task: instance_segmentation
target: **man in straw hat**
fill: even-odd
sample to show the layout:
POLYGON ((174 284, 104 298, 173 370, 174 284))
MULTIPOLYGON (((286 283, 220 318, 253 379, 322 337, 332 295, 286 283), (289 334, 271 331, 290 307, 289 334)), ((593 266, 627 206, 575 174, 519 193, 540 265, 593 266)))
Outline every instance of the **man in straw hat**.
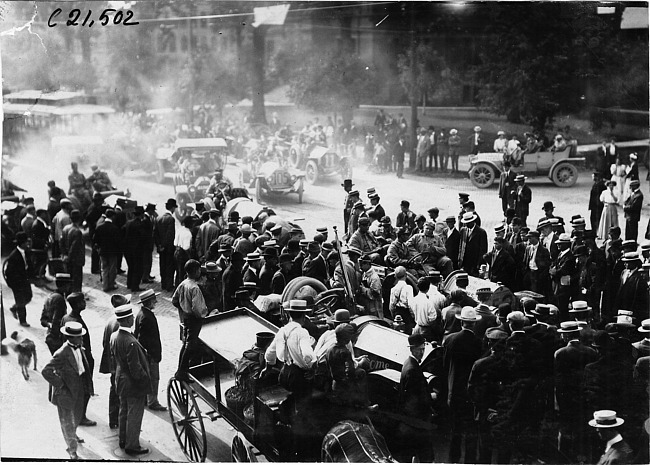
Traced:
MULTIPOLYGON (((110 339, 113 333, 119 329, 119 323, 114 313, 107 322, 104 329, 103 338, 103 347, 102 356, 100 361, 99 372, 105 374, 110 374, 109 407, 109 425, 110 429, 117 429, 119 425, 119 398, 117 394, 115 374, 116 370, 115 361, 111 355, 110 348, 110 339)), ((114 294, 110 299, 112 307, 116 308, 130 303, 131 295, 114 294)))
MULTIPOLYGON (((190 381, 188 374, 191 359, 199 348, 199 334, 201 330, 203 319, 208 313, 208 309, 198 283, 201 273, 200 265, 198 261, 191 259, 185 263, 185 271, 187 278, 182 281, 177 288, 172 297, 172 302, 179 312, 179 317, 183 326, 183 345, 179 355, 179 362, 178 369, 175 375, 177 379, 188 382, 190 381)), ((232 289, 233 293, 237 289, 232 289)))
POLYGON ((632 180, 629 185, 630 187, 631 193, 625 201, 623 210, 626 222, 625 233, 625 239, 632 239, 637 240, 638 236, 638 224, 640 220, 641 211, 643 204, 643 195, 640 189, 640 180, 632 180))
POLYGON ((119 427, 119 446, 124 449, 127 454, 134 455, 148 454, 149 449, 141 447, 139 439, 146 398, 151 392, 151 380, 146 351, 132 333, 134 318, 131 304, 125 304, 114 309, 119 325, 118 330, 111 335, 110 343, 111 353, 116 363, 116 387, 120 402, 119 427))
POLYGON ((641 264, 641 260, 637 252, 629 252, 624 255, 622 259, 625 269, 621 275, 621 283, 617 293, 616 302, 619 307, 632 311, 637 322, 650 317, 650 312, 648 298, 648 283, 642 275, 641 264))
POLYGON ((602 441, 606 443, 605 451, 598 461, 598 465, 607 465, 631 463, 633 452, 629 445, 625 441, 619 432, 618 428, 624 424, 624 420, 617 417, 616 411, 610 410, 600 410, 593 413, 593 419, 588 422, 589 426, 596 428, 598 435, 602 441))
POLYGON ((467 212, 463 214, 461 221, 462 225, 460 233, 458 261, 458 265, 470 275, 478 277, 478 272, 479 264, 483 256, 488 250, 487 232, 476 224, 477 214, 472 212, 467 212))
POLYGON ((436 398, 430 391, 420 365, 424 355, 426 340, 422 334, 413 334, 408 337, 409 356, 403 364, 400 377, 399 394, 399 411, 408 419, 416 420, 416 422, 402 421, 398 428, 398 441, 401 445, 400 450, 408 451, 406 456, 397 458, 401 461, 410 462, 414 455, 421 462, 432 462, 434 458, 434 452, 432 446, 430 421, 433 412, 432 401, 436 398))
POLYGON ((279 359, 283 364, 279 377, 279 382, 281 386, 295 394, 297 401, 306 397, 310 394, 312 386, 311 374, 313 366, 316 360, 315 354, 312 348, 313 342, 307 330, 303 327, 307 313, 310 311, 305 300, 290 300, 288 311, 291 321, 278 331, 273 341, 266 350, 265 357, 268 367, 276 364, 279 359))
POLYGON ((451 437, 449 455, 449 462, 459 462, 461 455, 461 445, 463 437, 465 438, 465 447, 464 462, 469 463, 474 463, 476 459, 477 438, 473 422, 473 407, 467 391, 468 381, 474 363, 480 358, 482 349, 481 342, 473 331, 475 323, 481 318, 473 307, 463 307, 460 313, 455 316, 461 323, 461 331, 449 335, 443 342, 444 353, 443 366, 448 375, 448 406, 454 413, 451 424, 451 437))
POLYGON ((82 337, 87 333, 80 323, 74 322, 68 322, 60 331, 67 341, 57 350, 50 361, 42 370, 42 376, 50 383, 49 400, 57 406, 59 419, 64 439, 67 445, 67 451, 72 460, 78 460, 77 449, 78 443, 83 442, 77 435, 76 431, 83 415, 85 397, 90 395, 92 388, 92 382, 90 378, 90 369, 82 345, 82 337))
POLYGON ((563 321, 557 330, 566 346, 557 350, 554 355, 555 377, 555 394, 559 415, 560 429, 558 439, 558 449, 572 461, 576 461, 579 455, 584 456, 587 452, 585 447, 586 433, 584 426, 584 420, 588 414, 586 408, 584 396, 583 381, 584 367, 599 358, 595 350, 583 344, 580 339, 580 328, 577 321, 563 321))
POLYGON ((156 293, 150 289, 141 293, 139 297, 140 299, 141 308, 135 320, 134 335, 146 351, 149 367, 151 383, 151 393, 147 395, 147 405, 150 410, 157 411, 165 411, 168 409, 161 405, 158 400, 159 384, 160 378, 159 367, 162 357, 162 346, 157 318, 153 311, 157 302, 157 297, 160 293, 156 293))
POLYGON ((566 233, 562 233, 556 242, 559 252, 557 258, 553 260, 552 264, 549 271, 552 281, 552 286, 555 296, 557 305, 560 311, 560 319, 563 321, 567 319, 568 313, 568 306, 570 299, 574 292, 576 284, 575 267, 575 260, 570 248, 570 236, 566 233))
POLYGON ((646 319, 641 322, 641 326, 636 330, 643 335, 644 339, 640 341, 633 343, 633 346, 636 351, 636 355, 635 358, 645 357, 650 356, 650 319, 646 319))

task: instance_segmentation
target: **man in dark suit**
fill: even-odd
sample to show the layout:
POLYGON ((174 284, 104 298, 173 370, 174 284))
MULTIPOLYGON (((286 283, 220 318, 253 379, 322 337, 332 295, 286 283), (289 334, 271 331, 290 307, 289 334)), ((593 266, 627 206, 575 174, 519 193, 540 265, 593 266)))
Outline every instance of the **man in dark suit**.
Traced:
POLYGON ((468 381, 468 394, 474 404, 476 421, 478 425, 479 443, 479 450, 478 463, 491 463, 494 448, 498 450, 497 463, 509 463, 510 454, 508 449, 499 444, 492 434, 492 429, 499 420, 499 411, 503 409, 502 404, 504 397, 504 386, 508 384, 510 376, 509 366, 505 353, 507 333, 497 328, 493 327, 486 330, 486 334, 490 354, 476 361, 473 366, 468 381))
POLYGON ((165 205, 167 211, 156 220, 154 231, 154 239, 159 255, 159 259, 161 282, 162 289, 171 292, 174 290, 174 275, 176 267, 174 257, 175 220, 173 214, 177 206, 176 199, 169 199, 165 205))
POLYGON ((565 321, 568 316, 568 304, 574 292, 577 280, 575 274, 575 260, 573 255, 570 250, 570 236, 566 233, 562 233, 556 242, 559 252, 558 257, 553 261, 549 271, 552 282, 552 289, 559 309, 561 321, 565 321))
POLYGON ((146 398, 147 394, 151 393, 151 381, 146 351, 137 340, 131 331, 134 321, 131 304, 129 304, 115 308, 115 315, 120 326, 116 332, 112 334, 110 341, 111 353, 116 365, 116 383, 117 393, 120 399, 119 430, 119 445, 128 455, 141 455, 150 452, 147 448, 141 447, 139 439, 146 398))
MULTIPOLYGON (((93 196, 93 202, 86 212, 85 221, 88 228, 89 237, 92 238, 95 232, 96 226, 104 211, 104 197, 100 192, 96 192, 93 196)), ((100 274, 100 258, 97 251, 93 246, 91 253, 91 274, 100 274)))
POLYGON ((221 230, 217 223, 219 216, 219 211, 216 209, 211 209, 209 213, 209 220, 201 225, 197 235, 197 255, 199 258, 205 256, 211 243, 219 237, 221 230))
POLYGON ((573 461, 577 460, 577 455, 584 455, 586 452, 583 444, 587 434, 585 426, 586 407, 584 398, 583 379, 585 366, 598 358, 597 352, 580 341, 580 328, 577 322, 573 321, 562 322, 559 331, 566 346, 557 350, 554 355, 555 383, 555 395, 558 408, 560 425, 559 444, 559 450, 573 461))
POLYGON ((398 178, 403 178, 403 172, 405 152, 405 145, 404 136, 400 134, 398 142, 393 145, 393 160, 397 166, 396 173, 398 178))
POLYGON ((36 218, 32 225, 30 237, 31 237, 31 245, 33 272, 36 278, 44 278, 48 257, 48 250, 50 243, 50 229, 47 223, 48 219, 47 209, 36 209, 36 218))
POLYGON ((136 206, 134 210, 134 217, 126 223, 123 229, 123 252, 128 266, 127 275, 127 286, 130 291, 140 291, 140 284, 142 279, 143 273, 144 232, 142 225, 142 218, 144 211, 143 206, 136 206))
POLYGON ((479 153, 483 148, 485 141, 484 137, 482 134, 482 130, 480 126, 474 126, 474 133, 466 138, 470 141, 471 153, 475 155, 479 153))
POLYGON ((515 179, 515 186, 512 193, 514 201, 514 207, 516 212, 516 216, 520 218, 524 226, 527 226, 527 218, 529 214, 529 205, 532 200, 532 191, 525 183, 526 177, 520 173, 515 179))
POLYGON ((638 224, 640 220, 641 211, 643 204, 643 195, 639 188, 640 184, 640 180, 632 180, 630 183, 631 194, 625 201, 623 209, 626 221, 625 236, 626 240, 632 239, 637 241, 638 233, 638 224))
POLYGON ((143 256, 142 283, 149 284, 154 282, 153 276, 151 275, 152 263, 152 256, 154 248, 154 223, 157 217, 155 204, 148 203, 145 209, 144 215, 142 217, 143 245, 143 256))
POLYGON ((67 339, 67 343, 57 350, 50 361, 42 370, 42 375, 50 384, 49 399, 57 408, 64 439, 67 445, 67 450, 72 460, 78 460, 77 449, 79 442, 83 442, 77 435, 76 431, 83 414, 84 400, 92 390, 92 382, 89 376, 89 369, 84 348, 82 346, 82 337, 86 334, 86 330, 78 322, 69 322, 59 331, 67 339))
POLYGON ((513 206, 512 190, 514 190, 516 174, 511 169, 511 164, 509 161, 505 161, 503 165, 504 171, 501 173, 499 183, 499 190, 498 194, 502 204, 502 208, 504 215, 509 207, 513 206))
POLYGON ((302 267, 302 272, 303 276, 316 279, 325 284, 327 283, 328 279, 326 264, 324 259, 321 254, 321 249, 316 241, 309 242, 308 249, 309 256, 304 261, 302 267))
POLYGON ((242 269, 244 262, 244 258, 240 252, 233 252, 231 258, 231 263, 225 270, 222 275, 223 307, 223 311, 227 311, 236 308, 235 292, 243 285, 242 273, 242 269))
POLYGON ((29 249, 29 239, 26 233, 19 231, 15 236, 15 241, 17 246, 9 255, 4 264, 4 273, 5 281, 12 291, 14 295, 14 304, 10 309, 13 316, 19 320, 21 326, 27 327, 31 326, 26 322, 26 306, 32 299, 32 289, 29 279, 31 267, 31 255, 29 249))
POLYGON ((83 268, 85 261, 85 244, 80 226, 82 221, 82 214, 77 210, 73 210, 70 214, 71 223, 63 228, 61 244, 61 253, 68 268, 68 271, 71 276, 72 282, 71 292, 82 292, 83 268))
POLYGON ((650 317, 650 312, 648 298, 648 284, 642 273, 641 266, 641 261, 637 252, 629 252, 624 255, 622 259, 625 269, 621 275, 621 283, 617 293, 616 302, 617 308, 628 310, 634 312, 634 318, 639 322, 650 317))
POLYGON ((528 240, 528 245, 526 246, 522 264, 524 271, 524 277, 523 284, 524 288, 543 295, 550 295, 550 289, 549 270, 551 263, 550 253, 545 247, 540 244, 540 235, 538 231, 529 231, 527 236, 528 240))
POLYGON ((98 225, 92 238, 95 249, 98 251, 101 260, 102 282, 102 286, 105 293, 117 289, 116 281, 118 261, 119 254, 121 253, 121 232, 117 225, 113 221, 115 214, 114 209, 107 209, 104 214, 106 216, 102 224, 98 225))
POLYGON ((460 231, 458 261, 458 266, 466 271, 470 275, 478 277, 478 267, 483 255, 487 253, 488 246, 487 239, 487 233, 480 227, 476 223, 476 213, 468 212, 463 214, 461 222, 463 226, 460 231))
POLYGON ((496 283, 501 283, 509 289, 513 289, 515 273, 513 273, 515 265, 514 259, 504 248, 504 244, 508 243, 504 237, 494 237, 494 243, 493 250, 483 256, 483 261, 488 264, 489 268, 488 275, 489 280, 496 283))
POLYGON ((147 405, 149 409, 156 411, 165 411, 168 409, 161 405, 158 400, 159 381, 160 381, 159 367, 162 357, 162 347, 159 328, 157 319, 153 311, 157 302, 156 294, 151 288, 140 294, 140 300, 141 308, 135 320, 134 335, 145 350, 148 358, 151 383, 151 393, 147 395, 147 405))
POLYGON ((623 419, 617 417, 616 411, 610 410, 603 410, 599 411, 595 411, 593 420, 589 420, 589 425, 596 428, 598 435, 602 441, 606 443, 605 453, 600 458, 596 465, 608 465, 632 463, 634 452, 619 433, 618 427, 625 423, 623 419))
MULTIPOLYGON (((122 199, 118 199, 114 209, 115 211, 114 223, 120 230, 120 235, 122 235, 122 229, 127 222, 127 218, 126 214, 123 210, 124 202, 121 202, 122 199)), ((120 275, 126 272, 122 268, 123 251, 120 251, 117 262, 117 270, 120 275)))
POLYGON ((590 195, 589 199, 588 208, 590 212, 590 222, 592 231, 597 231, 604 206, 603 202, 600 201, 600 196, 603 191, 607 189, 601 173, 597 171, 592 173, 592 179, 594 182, 590 191, 590 195))
POLYGON ((448 335, 443 344, 444 351, 443 362, 444 369, 447 374, 448 386, 448 405, 451 411, 451 436, 449 456, 449 461, 459 463, 461 455, 461 443, 464 435, 465 443, 464 463, 475 463, 477 440, 473 422, 473 407, 467 390, 469 377, 474 364, 481 356, 481 342, 473 332, 474 323, 481 318, 476 313, 476 309, 469 307, 463 307, 460 313, 455 317, 461 321, 462 328, 459 332, 448 335))
POLYGON ((254 283, 258 288, 260 283, 259 277, 260 269, 262 265, 260 252, 253 252, 248 254, 244 259, 246 263, 245 271, 243 273, 243 282, 250 282, 254 283))
MULTIPOLYGON (((109 407, 109 425, 110 429, 117 429, 119 425, 119 398, 117 394, 115 377, 116 371, 115 361, 111 355, 110 348, 110 339, 113 333, 118 330, 119 324, 114 314, 113 314, 106 324, 104 330, 102 343, 103 345, 102 356, 100 361, 99 372, 105 374, 110 374, 109 407)), ((111 298, 111 303, 113 309, 130 303, 131 295, 114 294, 111 298)))
POLYGON ((400 461, 411 462, 414 455, 421 462, 432 462, 434 458, 432 443, 430 422, 432 413, 432 398, 427 383, 420 365, 425 349, 425 338, 420 334, 415 334, 408 337, 408 343, 411 354, 403 365, 400 377, 399 394, 399 410, 405 418, 417 420, 412 423, 405 422, 400 423, 398 431, 400 446, 400 451, 405 450, 410 452, 404 457, 400 457, 400 461))
POLYGON ((443 234, 445 238, 445 246, 447 251, 447 255, 452 261, 453 269, 455 270, 459 268, 458 263, 458 255, 460 236, 459 230, 455 226, 456 221, 456 217, 452 215, 445 218, 445 223, 447 227, 446 236, 443 234))
MULTIPOLYGON (((92 376, 94 368, 94 362, 89 331, 81 313, 86 307, 86 302, 83 294, 79 292, 73 292, 68 295, 66 299, 70 307, 70 311, 62 317, 61 322, 62 326, 69 322, 75 322, 81 324, 85 332, 82 338, 82 343, 87 361, 88 367, 87 373, 92 383, 92 376)), ((85 399, 81 419, 79 423, 82 426, 96 426, 96 421, 88 419, 86 415, 87 407, 90 397, 94 394, 92 388, 85 399)))

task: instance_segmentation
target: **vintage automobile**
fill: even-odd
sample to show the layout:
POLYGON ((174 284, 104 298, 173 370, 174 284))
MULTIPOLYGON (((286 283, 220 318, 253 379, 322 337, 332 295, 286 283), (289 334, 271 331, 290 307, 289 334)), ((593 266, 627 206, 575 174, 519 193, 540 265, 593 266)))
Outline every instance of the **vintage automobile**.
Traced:
POLYGON ((248 196, 246 189, 236 188, 224 179, 223 183, 218 186, 212 197, 207 196, 212 176, 216 170, 222 169, 226 166, 228 154, 228 143, 222 138, 180 138, 175 141, 173 148, 160 148, 157 153, 158 171, 157 180, 162 182, 166 179, 171 178, 174 189, 175 197, 179 207, 179 212, 184 215, 189 214, 194 204, 208 198, 213 204, 222 206, 233 197, 248 196))
POLYGON ((289 151, 288 162, 290 166, 305 171, 305 179, 310 184, 314 184, 322 177, 339 175, 342 180, 352 178, 352 167, 350 159, 346 156, 341 156, 332 148, 325 147, 318 145, 314 145, 304 150, 304 151, 294 145, 289 151))
POLYGON ((274 161, 270 161, 261 165, 257 173, 255 182, 256 194, 256 198, 259 203, 263 195, 297 193, 298 197, 298 203, 302 203, 305 173, 294 168, 284 167, 274 161))
MULTIPOLYGON (((576 144, 569 144, 565 150, 556 152, 549 151, 532 153, 523 155, 523 161, 519 167, 513 166, 513 171, 530 177, 547 176, 557 187, 572 187, 578 180, 578 166, 585 163, 585 158, 576 157, 576 144)), ((469 156, 470 168, 468 174, 473 185, 479 188, 488 188, 499 178, 503 164, 503 153, 491 152, 469 156)))

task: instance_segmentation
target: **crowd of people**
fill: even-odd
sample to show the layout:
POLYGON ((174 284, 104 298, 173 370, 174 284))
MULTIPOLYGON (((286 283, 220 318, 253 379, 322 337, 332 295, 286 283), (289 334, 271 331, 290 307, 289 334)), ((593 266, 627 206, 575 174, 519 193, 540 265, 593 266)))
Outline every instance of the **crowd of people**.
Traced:
MULTIPOLYGON (((524 178, 505 167, 498 186, 504 220, 491 231, 491 247, 475 203, 467 193, 459 193, 459 211, 440 218, 440 209, 434 206, 423 215, 411 211, 408 200, 401 201, 393 224, 375 188, 368 189, 365 202, 351 180, 344 180, 344 234, 339 241, 324 225, 308 238, 302 228, 288 228, 265 217, 240 216, 235 210, 226 218, 218 208, 200 208, 191 216, 179 218, 175 199, 168 199, 160 216, 156 204, 107 206, 98 192, 84 217, 52 181, 49 186, 50 202, 46 209, 24 204, 15 248, 6 260, 5 277, 16 301, 10 310, 23 326, 28 326, 26 306, 32 298, 31 280, 44 279, 49 258, 61 258, 66 268, 55 275, 57 290, 48 297, 40 322, 47 330, 46 342, 54 358, 42 371, 52 386, 52 402, 56 403, 70 458, 78 458, 76 426, 93 426, 85 411, 93 391, 90 334, 81 314, 85 307, 83 282, 86 248, 81 227, 87 227, 92 246, 91 273, 98 274, 116 312, 104 330, 101 373, 110 373, 109 426, 119 429, 120 446, 133 455, 147 453, 138 440, 145 405, 155 411, 164 409, 157 400, 162 345, 155 315, 156 293, 140 286, 152 284, 152 255, 158 251, 160 284, 178 310, 184 333, 176 378, 191 383, 190 363, 200 349, 199 334, 205 316, 244 307, 283 327, 265 352, 265 364, 283 363, 278 382, 300 397, 311 391, 313 372, 330 367, 326 389, 355 407, 373 409, 364 395, 364 360, 353 357, 354 316, 366 314, 389 319, 394 328, 407 334, 412 356, 403 367, 399 402, 408 415, 430 423, 435 403, 419 367, 426 343, 444 352, 445 401, 451 432, 449 462, 490 463, 495 453, 499 464, 538 456, 547 445, 532 438, 559 436, 557 448, 567 461, 595 462, 604 448, 594 444, 588 429, 595 426, 607 444, 606 455, 617 449, 619 460, 647 462, 647 436, 640 432, 648 410, 647 382, 650 365, 650 312, 649 304, 650 234, 639 245, 638 226, 643 199, 638 179, 631 179, 625 205, 625 228, 623 233, 610 206, 619 196, 603 183, 604 172, 596 171, 589 205, 591 230, 579 214, 566 221, 555 214, 555 204, 545 201, 541 218, 531 220, 532 191, 524 178), (314 278, 328 289, 338 288, 357 305, 333 316, 334 329, 321 335, 308 317, 314 306, 310 299, 285 302, 290 321, 282 320, 283 310, 265 301, 281 295, 289 283, 296 277, 314 278), (526 296, 519 305, 488 305, 497 285, 526 296), (128 289, 139 294, 137 302, 113 292, 125 258, 128 289), (388 267, 395 281, 387 296, 377 266, 388 267), (540 429, 550 417, 557 420, 558 430, 551 434, 540 429), (451 289, 441 284, 454 271, 455 281, 451 289), (477 277, 485 280, 478 290, 469 285, 477 277), (141 306, 136 318, 133 311, 135 303, 141 306)), ((401 438, 420 459, 433 460, 430 429, 409 425, 401 438)))

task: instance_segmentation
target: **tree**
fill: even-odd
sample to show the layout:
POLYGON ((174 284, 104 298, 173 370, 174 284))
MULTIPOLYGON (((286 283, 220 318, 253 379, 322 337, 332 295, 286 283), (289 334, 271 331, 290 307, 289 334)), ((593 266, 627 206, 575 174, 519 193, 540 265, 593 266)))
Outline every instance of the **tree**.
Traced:
POLYGON ((317 51, 307 50, 299 61, 289 82, 290 86, 289 95, 295 103, 322 112, 342 113, 346 122, 350 120, 352 111, 372 96, 375 90, 375 74, 370 66, 356 55, 341 53, 337 51, 317 51))
POLYGON ((596 5, 582 2, 547 2, 538 4, 532 9, 530 5, 510 3, 491 7, 483 22, 485 26, 479 65, 474 68, 479 86, 478 101, 479 105, 497 114, 505 115, 510 122, 528 124, 539 131, 551 123, 557 114, 580 111, 599 101, 607 101, 611 105, 618 101, 629 101, 626 95, 646 96, 643 105, 647 106, 647 64, 648 46, 647 39, 636 46, 625 45, 619 38, 618 24, 610 18, 595 15, 596 5), (629 56, 636 48, 644 70, 643 78, 632 83, 634 90, 629 87, 631 82, 623 71, 632 69, 635 65, 629 56), (615 96, 610 86, 613 79, 620 91, 615 96))

